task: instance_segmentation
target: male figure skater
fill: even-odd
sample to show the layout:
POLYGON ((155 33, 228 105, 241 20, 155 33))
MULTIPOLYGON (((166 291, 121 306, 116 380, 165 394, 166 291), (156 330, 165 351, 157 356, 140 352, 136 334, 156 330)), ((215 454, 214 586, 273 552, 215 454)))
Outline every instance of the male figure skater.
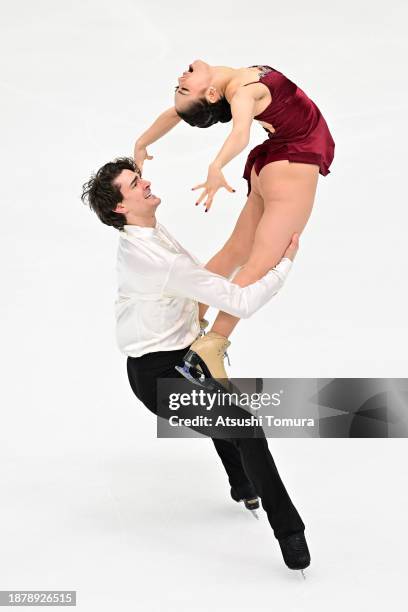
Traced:
MULTIPOLYGON (((83 187, 82 201, 87 202, 102 222, 119 230, 120 234, 117 256, 118 294, 116 303, 117 337, 119 348, 127 357, 127 372, 132 391, 148 409, 157 415, 157 399, 156 382, 158 378, 183 378, 174 368, 183 365, 183 355, 200 333, 200 324, 198 320, 198 301, 242 318, 248 318, 276 294, 283 284, 298 248, 296 235, 279 264, 258 281, 246 287, 240 287, 221 276, 206 270, 198 260, 185 250, 156 218, 156 211, 162 200, 151 192, 149 181, 141 177, 131 158, 120 158, 102 166, 83 187)), ((233 499, 237 501, 245 500, 247 509, 259 507, 257 496, 261 498, 262 504, 281 549, 285 563, 289 568, 302 570, 310 564, 310 557, 304 534, 305 525, 289 497, 268 448, 265 437, 260 438, 212 439, 227 473, 233 499)))

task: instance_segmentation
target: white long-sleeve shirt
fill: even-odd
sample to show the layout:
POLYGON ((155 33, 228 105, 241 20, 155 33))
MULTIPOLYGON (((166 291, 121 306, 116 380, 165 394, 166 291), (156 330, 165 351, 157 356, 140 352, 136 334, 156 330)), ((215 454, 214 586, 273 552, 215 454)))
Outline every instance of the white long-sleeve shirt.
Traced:
POLYGON ((120 235, 117 254, 118 295, 115 303, 117 342, 121 351, 128 356, 136 357, 152 352, 185 348, 197 338, 200 330, 198 316, 198 301, 241 318, 248 318, 276 294, 283 284, 292 264, 290 258, 283 258, 279 264, 258 281, 245 287, 240 287, 224 277, 205 269, 204 265, 178 243, 162 224, 156 222, 156 227, 144 227, 126 224, 120 235))

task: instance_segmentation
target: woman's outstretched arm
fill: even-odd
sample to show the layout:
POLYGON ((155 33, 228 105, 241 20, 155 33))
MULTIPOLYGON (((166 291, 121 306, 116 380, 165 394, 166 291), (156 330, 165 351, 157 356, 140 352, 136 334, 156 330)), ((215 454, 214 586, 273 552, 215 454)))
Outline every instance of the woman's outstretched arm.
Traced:
POLYGON ((233 123, 232 130, 214 160, 210 163, 206 182, 195 187, 193 189, 205 188, 197 202, 199 204, 206 198, 205 206, 207 211, 211 206, 215 193, 220 187, 224 187, 229 191, 235 191, 227 183, 221 169, 241 152, 245 149, 249 142, 250 134, 250 130, 254 115, 255 100, 250 90, 241 90, 234 95, 231 101, 231 111, 233 123))
POLYGON ((156 141, 168 132, 182 120, 177 114, 174 106, 161 113, 153 123, 136 141, 134 148, 134 160, 141 173, 145 159, 153 159, 148 154, 146 150, 148 146, 156 141))
POLYGON ((221 170, 226 165, 244 149, 248 145, 250 136, 250 129, 252 124, 255 102, 252 93, 248 90, 236 92, 231 101, 231 110, 233 125, 231 132, 225 141, 221 149, 214 160, 209 167, 215 167, 221 170))

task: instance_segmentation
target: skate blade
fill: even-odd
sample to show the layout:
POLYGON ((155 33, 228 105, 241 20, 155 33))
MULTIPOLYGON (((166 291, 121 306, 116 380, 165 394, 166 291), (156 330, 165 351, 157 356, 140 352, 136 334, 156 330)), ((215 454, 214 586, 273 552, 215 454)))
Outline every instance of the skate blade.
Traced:
POLYGON ((306 580, 306 577, 304 573, 304 570, 300 570, 300 571, 302 575, 304 580, 306 580))
POLYGON ((185 364, 183 367, 175 366, 175 369, 193 384, 194 384, 207 391, 211 392, 215 392, 220 391, 223 393, 227 390, 214 379, 206 377, 204 373, 199 372, 192 366, 185 364), (198 373, 200 377, 196 378, 190 373, 190 368, 194 368, 194 371, 198 373))
POLYGON ((255 517, 256 520, 259 520, 259 517, 256 511, 257 510, 250 510, 251 514, 255 517))
POLYGON ((189 369, 185 366, 181 367, 179 366, 175 366, 175 369, 181 374, 188 380, 192 383, 198 386, 203 387, 204 387, 203 382, 205 380, 205 376, 203 375, 199 377, 201 378, 195 378, 190 374, 189 369))

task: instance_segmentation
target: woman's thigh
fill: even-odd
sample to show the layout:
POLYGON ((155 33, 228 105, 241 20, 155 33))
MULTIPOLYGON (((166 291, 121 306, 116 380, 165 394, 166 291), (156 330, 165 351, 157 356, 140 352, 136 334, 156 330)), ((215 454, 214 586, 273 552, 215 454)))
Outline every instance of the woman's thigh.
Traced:
POLYGON ((286 160, 281 160, 267 164, 263 167, 254 186, 258 188, 264 204, 264 212, 255 232, 253 247, 246 268, 253 270, 255 277, 259 278, 280 261, 295 232, 301 234, 312 212, 319 174, 319 167, 313 164, 297 163, 286 160))
POLYGON ((242 264, 246 262, 250 254, 253 247, 254 239, 257 227, 261 219, 264 212, 264 203, 258 187, 258 178, 255 173, 254 169, 252 169, 251 181, 254 186, 251 190, 250 194, 239 216, 235 226, 230 236, 224 245, 223 249, 227 249, 236 253, 242 264))

